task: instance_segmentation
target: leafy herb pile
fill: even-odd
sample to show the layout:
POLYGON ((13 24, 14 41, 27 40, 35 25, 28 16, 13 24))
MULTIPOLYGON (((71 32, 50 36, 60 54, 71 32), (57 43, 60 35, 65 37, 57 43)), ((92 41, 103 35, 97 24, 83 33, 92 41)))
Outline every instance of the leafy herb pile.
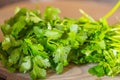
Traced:
POLYGON ((0 43, 0 58, 5 67, 7 67, 10 71, 14 71, 18 70, 21 72, 25 73, 29 73, 32 79, 34 80, 47 77, 46 76, 46 70, 51 69, 57 73, 58 74, 62 73, 63 71, 64 66, 66 66, 70 63, 81 64, 92 63, 96 63, 96 66, 93 67, 89 69, 89 73, 90 73, 99 77, 106 75, 109 76, 114 76, 120 73, 120 24, 117 24, 112 26, 108 25, 107 21, 106 20, 120 5, 120 0, 115 7, 104 17, 97 21, 96 21, 84 12, 85 11, 80 10, 80 11, 83 15, 82 17, 75 19, 71 18, 67 18, 61 19, 58 14, 60 13, 60 10, 56 8, 52 7, 47 7, 45 10, 43 15, 37 10, 29 10, 25 8, 17 9, 16 12, 15 16, 7 20, 4 24, 0 26, 4 36, 3 42, 0 43))

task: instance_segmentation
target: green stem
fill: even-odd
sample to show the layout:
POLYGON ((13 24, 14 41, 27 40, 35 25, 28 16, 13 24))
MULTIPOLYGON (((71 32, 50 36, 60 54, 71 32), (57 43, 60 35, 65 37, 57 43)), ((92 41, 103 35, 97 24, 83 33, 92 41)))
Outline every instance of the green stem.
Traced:
POLYGON ((93 22, 95 22, 95 20, 90 16, 81 9, 79 10, 81 14, 85 16, 85 17, 89 19, 93 22))
POLYGON ((119 0, 115 6, 106 14, 103 18, 107 19, 108 18, 120 7, 120 0, 119 0))

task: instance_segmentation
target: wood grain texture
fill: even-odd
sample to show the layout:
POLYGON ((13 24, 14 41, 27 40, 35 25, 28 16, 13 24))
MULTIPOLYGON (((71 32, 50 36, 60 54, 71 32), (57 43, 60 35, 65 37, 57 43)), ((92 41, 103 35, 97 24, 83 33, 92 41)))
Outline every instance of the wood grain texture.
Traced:
MULTIPOLYGON (((16 7, 26 7, 31 9, 35 9, 36 8, 35 4, 36 5, 40 6, 40 9, 42 13, 46 6, 54 6, 60 8, 61 12, 60 16, 63 17, 68 17, 77 18, 81 16, 81 15, 78 10, 81 9, 82 9, 87 13, 92 16, 96 19, 98 19, 106 14, 115 4, 116 3, 105 3, 89 1, 86 1, 82 0, 84 1, 79 1, 73 2, 75 1, 68 1, 52 2, 47 3, 45 2, 34 3, 26 2, 22 2, 10 5, 0 8, 0 23, 2 23, 7 19, 14 15, 14 11, 16 7)), ((44 80, 120 80, 120 77, 118 76, 113 78, 111 77, 104 77, 98 78, 95 76, 90 75, 87 71, 89 67, 94 66, 90 64, 86 65, 76 65, 72 64, 66 67, 65 67, 64 71, 61 75, 57 75, 57 74, 50 70, 47 71, 48 74, 46 79, 44 80)), ((15 73, 11 73, 6 70, 6 69, 1 66, 0 67, 0 77, 2 74, 2 77, 7 76, 7 80, 31 80, 28 74, 15 73)), ((110 17, 108 21, 109 21, 109 24, 113 24, 117 22, 120 18, 120 9, 118 9, 115 14, 110 17)), ((1 32, 0 33, 0 41, 1 41, 3 36, 1 32)))

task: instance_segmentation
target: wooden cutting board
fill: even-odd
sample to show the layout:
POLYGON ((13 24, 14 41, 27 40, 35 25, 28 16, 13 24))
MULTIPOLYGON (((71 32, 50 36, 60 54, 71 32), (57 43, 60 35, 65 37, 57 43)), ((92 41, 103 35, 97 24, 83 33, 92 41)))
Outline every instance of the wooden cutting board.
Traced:
MULTIPOLYGON (((35 9, 37 4, 40 8, 40 9, 42 13, 46 6, 53 6, 59 8, 60 8, 61 12, 60 16, 63 17, 68 17, 77 18, 81 16, 80 12, 79 14, 79 9, 82 9, 91 16, 96 19, 100 19, 99 18, 104 16, 115 4, 115 2, 104 2, 97 0, 98 2, 91 0, 85 1, 87 0, 83 0, 79 1, 62 1, 56 2, 58 1, 52 2, 40 2, 38 3, 24 2, 17 3, 0 8, 0 23, 2 23, 7 19, 14 15, 14 11, 16 7, 26 7, 31 9, 35 9)), ((58 75, 52 71, 48 70, 48 74, 46 79, 44 80, 120 80, 120 77, 118 76, 113 78, 111 77, 104 77, 98 78, 95 76, 90 75, 87 71, 89 68, 89 67, 93 66, 93 64, 81 65, 77 65, 71 64, 68 66, 66 66, 64 72, 60 75, 58 75)), ((0 63, 0 77, 6 78, 6 80, 31 80, 28 74, 14 73, 12 73, 8 72, 0 63)), ((115 14, 112 15, 108 20, 109 24, 113 24, 119 21, 120 19, 120 9, 118 9, 115 14)), ((2 41, 2 35, 3 37, 1 30, 0 32, 0 41, 2 41)))

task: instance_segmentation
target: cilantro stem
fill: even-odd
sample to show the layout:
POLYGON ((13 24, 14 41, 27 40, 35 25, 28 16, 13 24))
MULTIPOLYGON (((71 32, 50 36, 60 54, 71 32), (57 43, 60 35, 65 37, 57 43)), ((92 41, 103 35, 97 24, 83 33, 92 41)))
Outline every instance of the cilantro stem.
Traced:
POLYGON ((79 9, 80 13, 85 16, 85 17, 89 19, 93 22, 95 21, 93 18, 86 13, 81 9, 79 9))
POLYGON ((106 14, 103 18, 107 19, 108 18, 120 7, 120 0, 119 0, 115 6, 106 14))

